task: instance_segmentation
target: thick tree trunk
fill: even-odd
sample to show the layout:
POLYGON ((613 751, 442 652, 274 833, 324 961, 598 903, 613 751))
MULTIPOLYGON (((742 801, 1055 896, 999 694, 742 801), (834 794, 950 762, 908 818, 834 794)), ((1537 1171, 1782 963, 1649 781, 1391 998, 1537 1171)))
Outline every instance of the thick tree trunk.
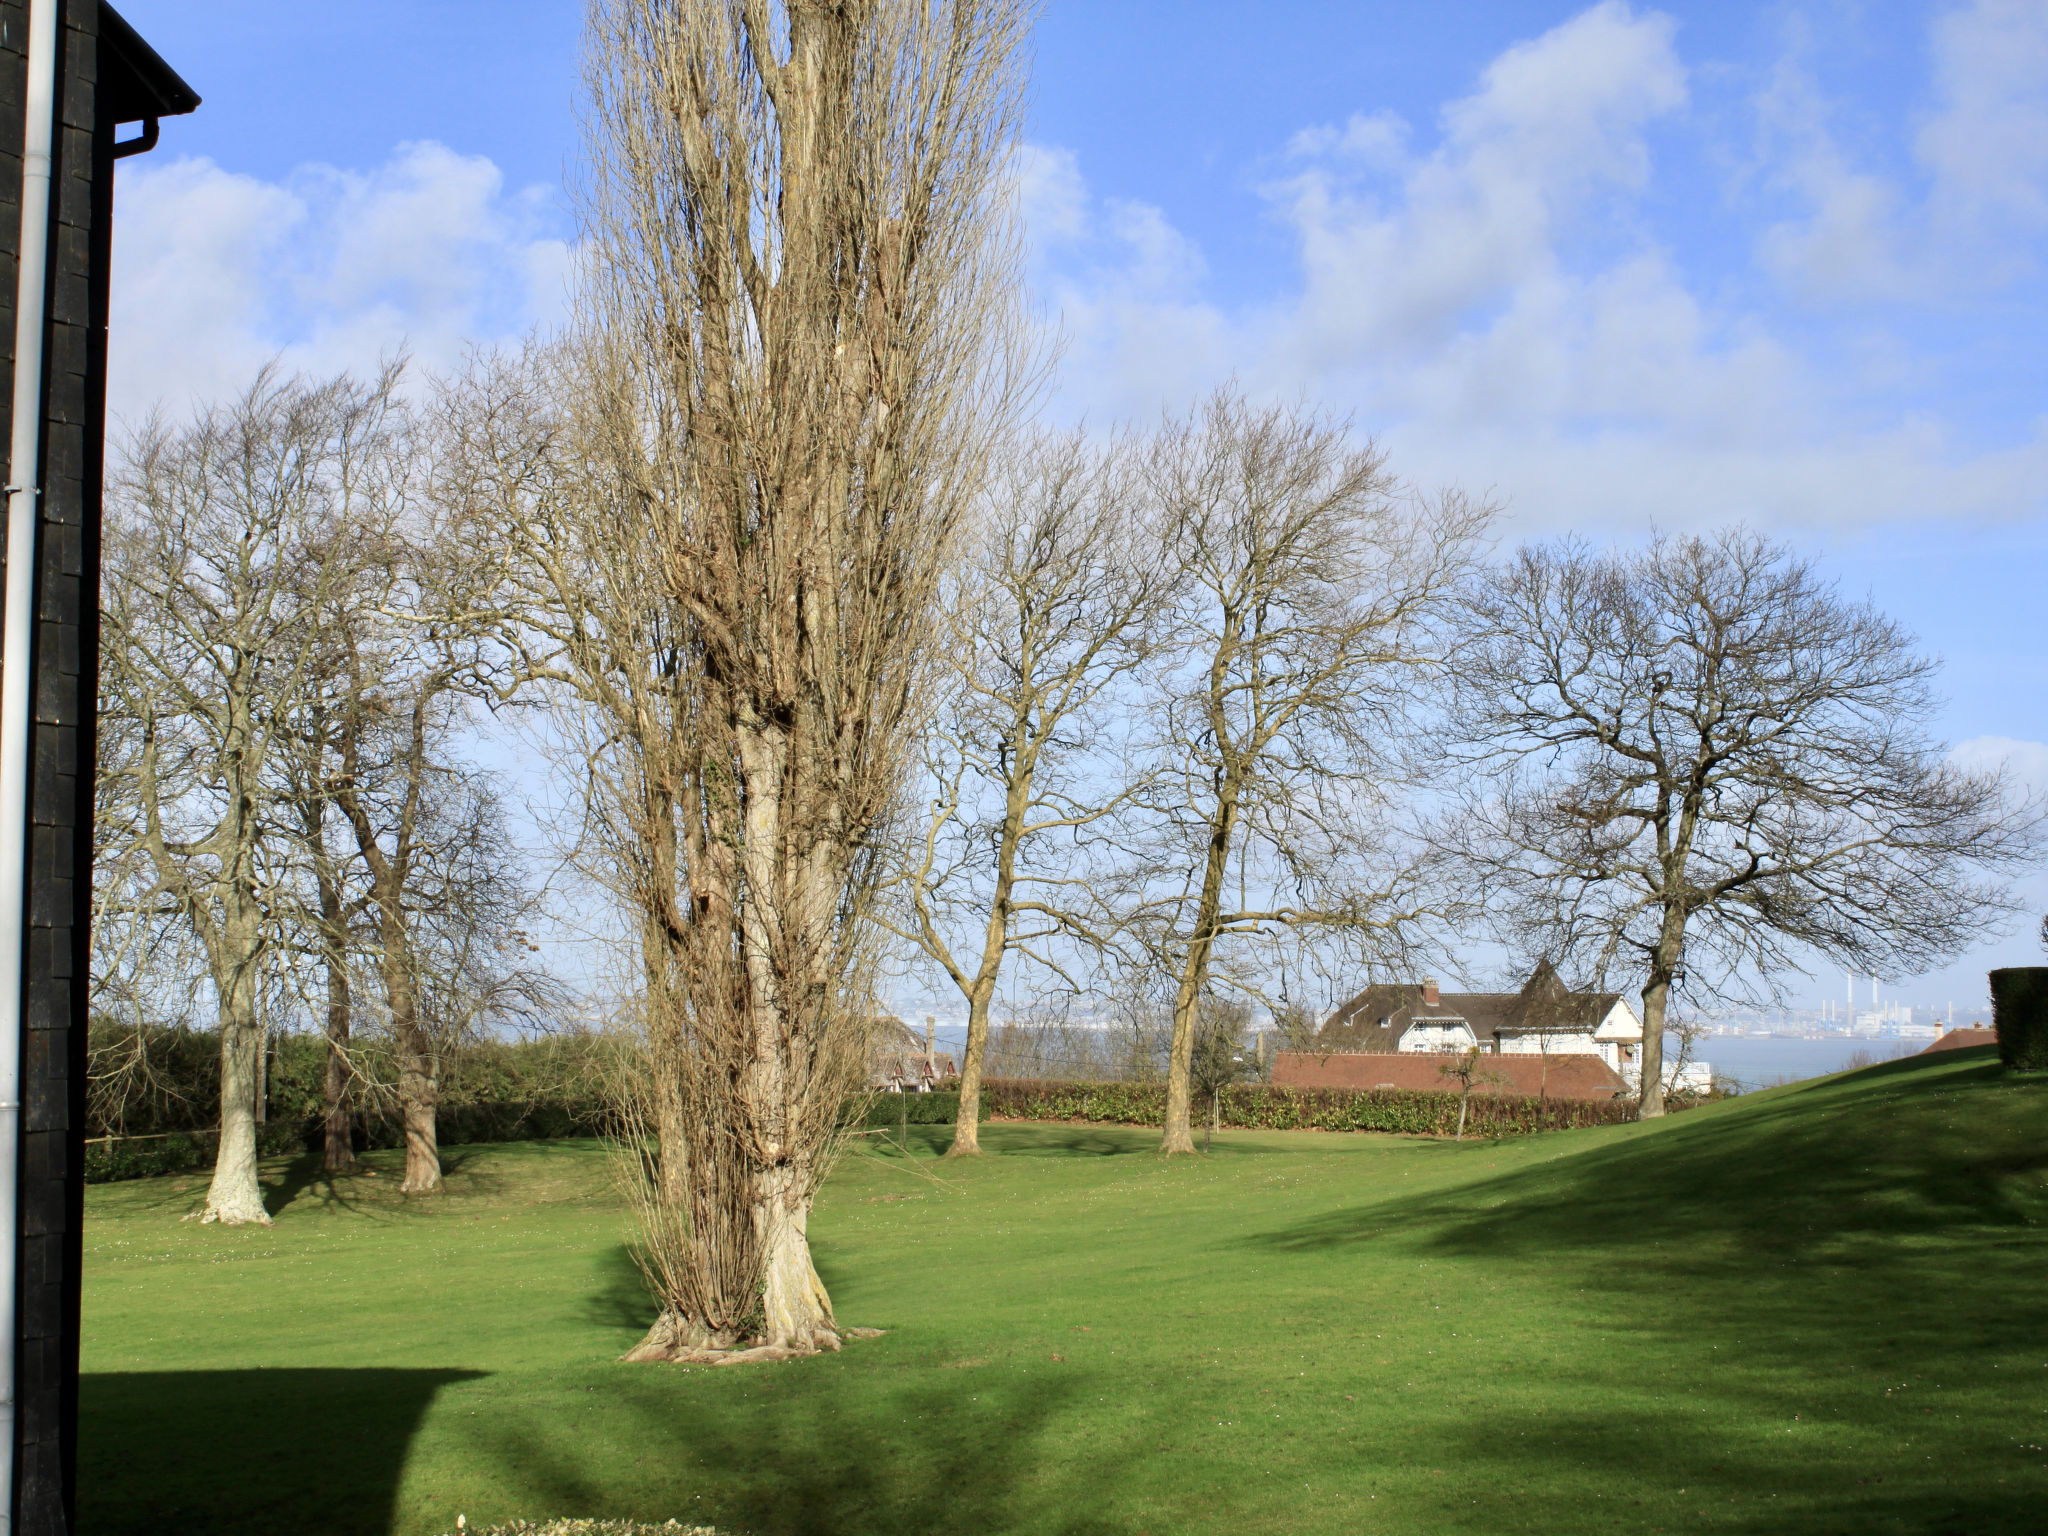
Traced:
POLYGON ((793 1173, 785 1168, 764 1173, 756 1218, 763 1259, 762 1320, 761 1344, 799 1350, 839 1348, 840 1338, 827 1292, 813 1265, 807 1240, 808 1199, 796 1194, 793 1173))
POLYGON ((262 1039, 255 1013, 252 977, 244 975, 224 989, 220 1016, 221 1084, 220 1131, 215 1167, 201 1221, 228 1224, 272 1224, 264 1204, 257 1165, 256 1112, 262 1039))
POLYGON ((399 1085, 406 1156, 403 1192, 424 1193, 438 1189, 441 1182, 436 1123, 437 1085, 432 1058, 419 1040, 401 1038, 399 1085))
MULTIPOLYGON (((1194 1153, 1191 1128, 1191 1075, 1194 1010, 1192 1004, 1185 1006, 1177 997, 1169 1056, 1164 1130, 1160 1150, 1166 1154, 1194 1153)), ((1181 994, 1198 993, 1200 981, 1191 958, 1182 982, 1181 994)))
POLYGON ((1651 980, 1642 993, 1644 1006, 1643 1035, 1640 1059, 1641 1080, 1638 1119, 1648 1120, 1665 1114, 1662 1045, 1670 985, 1668 976, 1660 965, 1653 969, 1651 980))
POLYGON ((966 1041, 961 1070, 955 1135, 946 1155, 950 1157, 980 1155, 978 1129, 982 1080, 986 1055, 990 998, 985 994, 970 1001, 966 1041))

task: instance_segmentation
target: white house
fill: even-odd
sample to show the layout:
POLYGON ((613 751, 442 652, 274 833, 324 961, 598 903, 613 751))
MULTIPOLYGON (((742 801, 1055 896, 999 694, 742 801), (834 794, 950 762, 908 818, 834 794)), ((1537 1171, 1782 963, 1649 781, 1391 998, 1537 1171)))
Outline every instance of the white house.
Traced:
MULTIPOLYGON (((1473 1049, 1500 1055, 1594 1055, 1632 1085, 1639 1083, 1643 1024, 1628 1000, 1619 993, 1572 992, 1545 961, 1518 993, 1443 993, 1432 978, 1416 985, 1376 985, 1365 989, 1333 1012, 1320 1031, 1322 1040, 1340 1050, 1435 1054, 1473 1049)), ((1687 1063, 1681 1071, 1666 1062, 1666 1090, 1705 1091, 1712 1082, 1707 1063, 1687 1063)))

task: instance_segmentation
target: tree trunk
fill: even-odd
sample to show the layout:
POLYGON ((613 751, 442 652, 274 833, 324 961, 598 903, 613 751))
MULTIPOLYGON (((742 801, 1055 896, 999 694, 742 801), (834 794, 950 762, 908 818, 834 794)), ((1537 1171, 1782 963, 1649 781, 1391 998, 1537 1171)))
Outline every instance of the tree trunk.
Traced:
POLYGON ((946 1155, 950 1157, 979 1155, 978 1125, 982 1082, 988 1035, 989 997, 983 995, 970 1001, 966 1045, 963 1053, 955 1134, 946 1155))
POLYGON ((1644 1005, 1643 1034, 1640 1065, 1641 1081, 1638 1118, 1644 1121, 1665 1114, 1662 1043, 1670 985, 1668 970, 1661 960, 1654 964, 1650 981, 1642 993, 1644 1005))
POLYGON ((1160 1151, 1170 1154, 1195 1152, 1191 1134, 1192 1056, 1197 1011, 1218 923, 1228 850, 1234 827, 1237 804, 1236 784, 1227 781, 1220 794, 1205 864, 1203 885, 1175 1000, 1172 1038, 1169 1056, 1165 1123, 1160 1151))
POLYGON ((436 1191, 441 1183, 436 1124, 437 1088, 432 1059, 413 1030, 401 1037, 399 1086, 405 1142, 406 1160, 402 1190, 410 1194, 436 1191))
POLYGON ((324 1090, 323 1133, 323 1168, 331 1172, 351 1167, 355 1160, 352 1145, 352 1107, 350 1091, 352 1072, 347 1056, 351 1025, 351 1001, 345 964, 331 955, 326 962, 327 1004, 325 1026, 327 1050, 324 1090))
POLYGON ((761 1344, 793 1349, 837 1349, 841 1343, 829 1297, 812 1263, 807 1241, 808 1200, 797 1197, 791 1170, 781 1168, 764 1171, 755 1215, 763 1256, 762 1318, 761 1344))
POLYGON ((272 1224, 264 1204, 258 1174, 256 1136, 259 1068, 262 1049, 261 1033, 255 1015, 253 961, 222 990, 220 1014, 221 1083, 220 1130, 215 1167, 201 1221, 228 1224, 272 1224))
POLYGON ((1460 1106, 1460 1113, 1455 1137, 1456 1141, 1461 1142, 1466 1127, 1470 1092, 1469 1084, 1461 1095, 1460 1106))

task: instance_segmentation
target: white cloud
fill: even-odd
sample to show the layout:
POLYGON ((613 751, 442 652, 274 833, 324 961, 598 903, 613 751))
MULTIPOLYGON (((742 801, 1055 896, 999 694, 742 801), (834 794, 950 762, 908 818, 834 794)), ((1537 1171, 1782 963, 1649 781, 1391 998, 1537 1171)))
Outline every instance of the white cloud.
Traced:
POLYGON ((118 185, 110 346, 110 404, 117 418, 133 418, 160 403, 173 410, 236 390, 266 361, 281 354, 286 366, 317 372, 368 365, 404 347, 426 367, 452 362, 466 343, 510 338, 559 314, 568 256, 548 194, 536 189, 508 195, 495 165, 432 143, 401 145, 386 163, 365 173, 308 165, 279 184, 233 173, 203 158, 124 165, 118 185))
POLYGON ((2037 794, 2048 795, 2048 743, 2020 740, 2002 736, 1980 736, 1959 743, 1950 752, 1950 760, 1964 768, 1975 771, 1996 771, 2003 768, 2019 787, 2037 794))
POLYGON ((1933 224, 1939 230, 1983 232, 2014 227, 2033 233, 2048 224, 2048 12, 2035 0, 1978 0, 1939 17, 1932 32, 1938 108, 1922 127, 1916 142, 1918 157, 1934 176, 1933 224))
POLYGON ((1861 163, 1837 141, 1835 104, 1825 99, 1792 50, 1756 102, 1767 151, 1776 155, 1767 177, 1793 194, 1802 211, 1765 229, 1759 243, 1760 258, 1788 289, 1811 303, 1838 305, 1876 300, 1948 306, 1959 295, 1995 289, 2038 271, 2034 244, 2048 224, 2048 11, 2033 0, 1978 0, 1937 14, 1930 30, 1931 100, 1912 138, 1912 165, 1891 171, 1861 163))
MULTIPOLYGON (((1444 107, 1435 144, 1415 148, 1408 126, 1384 113, 1296 133, 1287 147, 1287 174, 1266 188, 1267 210, 1296 241, 1296 288, 1282 299, 1226 309, 1208 295, 1199 251, 1155 208, 1097 202, 1071 153, 1037 149, 1034 277, 1072 337, 1064 388, 1070 406, 1140 416, 1182 403, 1231 374, 1259 393, 1306 394, 1357 413, 1412 480, 1495 489, 1528 529, 1747 521, 1782 529, 1961 515, 1994 519, 2038 510, 2048 475, 2048 435, 2038 423, 1987 450, 1912 393, 1925 360, 1879 324, 1847 336, 1820 334, 1748 295, 1754 284, 1699 281, 1654 235, 1659 145, 1702 128, 1687 117, 1690 85, 1669 18, 1606 0, 1544 35, 1503 52, 1465 97, 1444 107)), ((1849 269, 1892 259, 1879 235, 1896 213, 1884 184, 1849 170, 1796 77, 1780 72, 1775 174, 1834 197, 1827 220, 1778 231, 1778 262, 1834 284, 1897 285, 1902 268, 1849 269)))
POLYGON ((1207 267, 1199 250, 1152 205, 1128 200, 1097 198, 1088 188, 1072 151, 1027 145, 1019 171, 1020 204, 1029 242, 1029 267, 1034 289, 1063 343, 1064 404, 1074 413, 1143 414, 1228 369, 1234 346, 1223 314, 1199 295, 1207 267))
MULTIPOLYGON (((1387 166, 1398 137, 1390 124, 1355 121, 1318 161, 1273 194, 1300 241, 1305 287, 1290 347, 1311 367, 1364 349, 1388 358, 1439 345, 1468 328, 1476 312, 1512 304, 1523 285, 1545 285, 1558 270, 1557 247, 1603 191, 1640 189, 1649 172, 1646 125, 1684 103, 1685 75, 1671 47, 1672 24, 1661 16, 1637 17, 1616 0, 1608 0, 1542 37, 1508 50, 1486 70, 1476 93, 1445 108, 1442 145, 1426 158, 1403 166, 1397 184, 1385 190, 1351 172, 1387 166)), ((1312 136, 1296 140, 1298 152, 1317 147, 1312 136)))

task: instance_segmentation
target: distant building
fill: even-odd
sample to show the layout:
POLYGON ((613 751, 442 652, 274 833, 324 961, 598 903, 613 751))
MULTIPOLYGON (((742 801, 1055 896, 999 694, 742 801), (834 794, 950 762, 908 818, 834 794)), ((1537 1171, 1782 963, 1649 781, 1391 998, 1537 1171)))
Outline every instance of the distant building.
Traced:
POLYGON ((930 1025, 922 1042, 902 1020, 887 1016, 876 1020, 870 1047, 870 1088, 886 1092, 932 1092, 958 1080, 958 1069, 952 1056, 937 1051, 930 1025))
MULTIPOLYGON (((1641 1020, 1621 993, 1573 992, 1546 960, 1518 992, 1445 994, 1434 981, 1369 986, 1332 1012, 1317 1035, 1330 1054, 1444 1054, 1477 1049, 1490 1056, 1547 1058, 1590 1055, 1605 1064, 1623 1084, 1633 1087, 1640 1082, 1641 1020)), ((1667 1089, 1705 1091, 1712 1075, 1706 1063, 1689 1063, 1678 1073, 1666 1062, 1667 1089)))

